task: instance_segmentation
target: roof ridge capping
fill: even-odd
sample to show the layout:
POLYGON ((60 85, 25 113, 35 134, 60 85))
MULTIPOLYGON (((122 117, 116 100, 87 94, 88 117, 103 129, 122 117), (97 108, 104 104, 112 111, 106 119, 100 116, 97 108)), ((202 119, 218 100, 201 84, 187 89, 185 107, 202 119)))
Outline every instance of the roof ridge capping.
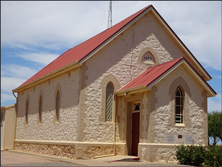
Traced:
POLYGON ((198 64, 196 65, 199 66, 202 71, 203 69, 203 74, 204 72, 207 77, 208 77, 208 81, 212 79, 212 78, 208 72, 207 72, 196 58, 192 53, 183 42, 173 30, 164 19, 156 9, 152 6, 152 7, 154 11, 157 15, 158 16, 159 16, 160 21, 163 21, 163 23, 169 30, 172 34, 175 39, 178 40, 178 43, 181 44, 182 48, 186 51, 187 51, 187 53, 194 62, 198 64))
MULTIPOLYGON (((166 64, 170 63, 174 61, 177 61, 184 58, 185 57, 182 57, 175 59, 159 64, 158 64, 154 66, 149 67, 143 71, 141 72, 140 73, 136 78, 140 76, 141 75, 145 75, 149 73, 155 68, 160 67, 158 66, 162 66, 166 64)), ((118 90, 116 91, 122 91, 123 88, 134 80, 135 78, 131 80, 130 80, 118 90)), ((145 87, 145 86, 146 85, 142 86, 145 87)))
POLYGON ((117 91, 117 94, 121 95, 122 93, 138 90, 144 91, 151 90, 151 88, 164 78, 173 71, 181 65, 184 65, 185 68, 191 72, 193 76, 197 81, 203 85, 203 86, 207 91, 208 96, 214 96, 217 94, 214 90, 202 77, 188 61, 183 57, 175 59, 155 66, 149 68, 139 75, 133 80, 128 83, 122 87, 117 91))
MULTIPOLYGON (((171 64, 173 62, 177 62, 185 58, 183 57, 179 57, 181 58, 174 59, 160 64, 150 67, 149 67, 138 75, 137 77, 127 83, 118 90, 119 91, 125 90, 123 89, 126 87, 136 79, 141 76, 141 77, 153 71, 153 69, 157 69, 159 67, 163 67, 164 65, 171 64)), ((143 85, 147 87, 149 85, 147 84, 143 85)), ((156 73, 155 76, 156 77, 158 78, 159 76, 158 77, 156 73)), ((170 65, 169 69, 171 67, 170 65)))
MULTIPOLYGON (((127 25, 140 16, 146 11, 150 8, 155 8, 151 5, 149 5, 147 6, 133 14, 129 16, 121 21, 117 23, 111 27, 92 37, 93 38, 97 36, 102 35, 106 32, 119 26, 120 24, 121 26, 115 30, 111 35, 110 33, 110 36, 102 42, 101 43, 100 45, 93 49, 90 53, 85 56, 80 60, 79 61, 80 65, 81 64, 87 60, 88 59, 87 56, 91 57, 91 56, 95 54, 95 53, 92 52, 95 51, 99 47, 104 44, 106 45, 106 42, 112 39, 113 36, 114 38, 116 34, 117 36, 122 32, 120 31, 127 27, 127 25), (121 25, 122 24, 124 25, 121 25)), ((91 38, 87 40, 87 41, 91 39, 91 38)))
POLYGON ((123 28, 129 23, 140 15, 145 11, 150 8, 154 6, 148 5, 142 9, 126 18, 108 29, 105 30, 100 33, 95 35, 87 40, 75 46, 68 50, 63 53, 58 57, 35 74, 23 83, 20 86, 13 90, 13 92, 16 92, 22 89, 27 86, 34 81, 39 79, 40 78, 47 78, 43 76, 45 76, 48 74, 52 73, 57 70, 61 69, 65 66, 67 66, 75 61, 80 65, 81 65, 84 60, 88 55, 92 53, 93 56, 93 52, 100 46, 123 28))
POLYGON ((73 62, 77 63, 77 65, 80 65, 92 56, 121 33, 135 22, 140 18, 150 11, 157 17, 157 20, 161 22, 174 37, 177 42, 183 47, 187 53, 198 67, 200 68, 204 75, 204 76, 208 76, 208 81, 210 77, 210 76, 202 66, 196 59, 192 54, 186 47, 175 33, 157 11, 152 4, 150 4, 142 9, 116 24, 108 29, 107 29, 83 42, 66 51, 34 75, 30 78, 27 80, 17 88, 13 90, 13 92, 17 92, 22 90, 34 83, 35 81, 42 82, 50 78, 51 74, 53 74, 57 71, 63 71, 68 67, 73 64, 73 62))

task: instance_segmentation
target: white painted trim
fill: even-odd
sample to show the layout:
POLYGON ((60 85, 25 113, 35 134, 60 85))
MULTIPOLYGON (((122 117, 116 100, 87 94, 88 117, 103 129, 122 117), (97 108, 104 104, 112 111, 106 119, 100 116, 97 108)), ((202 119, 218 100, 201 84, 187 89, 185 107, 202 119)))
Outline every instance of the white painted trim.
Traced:
POLYGON ((12 104, 7 106, 3 106, 2 105, 1 110, 5 110, 15 107, 15 104, 12 104))
POLYGON ((173 126, 178 127, 185 127, 185 124, 184 123, 178 124, 180 123, 177 123, 173 126))
POLYGON ((198 74, 194 71, 188 63, 183 59, 183 60, 178 63, 171 68, 171 69, 167 71, 157 79, 153 82, 146 88, 149 90, 151 90, 151 88, 164 78, 168 75, 178 67, 182 64, 184 64, 186 68, 192 72, 196 78, 199 83, 207 90, 208 94, 208 96, 214 96, 216 95, 209 87, 202 78, 200 78, 198 74))
MULTIPOLYGON (((131 88, 122 90, 121 91, 117 91, 116 94, 119 94, 132 91, 135 91, 146 87, 146 85, 142 85, 140 86, 131 88)), ((131 81, 126 84, 126 85, 132 81, 134 80, 131 80, 131 81)), ((125 86, 124 84, 123 88, 125 86)), ((138 74, 138 76, 139 76, 139 75, 138 74)), ((120 87, 120 89, 121 89, 121 88, 120 87)))
POLYGON ((146 14, 151 11, 152 11, 159 20, 170 33, 179 44, 186 52, 188 55, 195 63, 198 67, 203 73, 207 78, 208 81, 211 80, 209 74, 207 74, 199 64, 189 52, 185 47, 180 41, 176 35, 171 31, 170 27, 166 24, 165 23, 160 16, 156 12, 153 8, 152 6, 151 6, 136 18, 132 21, 126 25, 125 26, 125 27, 118 31, 110 38, 106 41, 100 46, 92 52, 87 56, 80 61, 79 64, 81 65, 91 57, 104 47, 109 43, 123 32, 129 27, 146 14))
POLYGON ((181 61, 172 67, 167 71, 159 77, 146 88, 149 90, 151 90, 151 88, 164 78, 174 70, 180 65, 182 64, 182 61, 181 61))
POLYGON ((87 56, 82 59, 79 63, 81 65, 91 57, 104 47, 114 39, 127 29, 138 20, 151 10, 153 10, 153 9, 149 7, 149 8, 142 12, 142 14, 141 14, 137 17, 132 20, 132 21, 125 25, 122 29, 118 31, 107 40, 92 52, 87 56))
MULTIPOLYGON (((108 143, 104 142, 86 142, 70 141, 59 141, 43 140, 27 140, 15 139, 15 142, 20 143, 29 143, 44 144, 57 144, 62 145, 77 144, 93 145, 113 145, 113 143, 107 142, 108 143)), ((116 143, 117 145, 122 144, 126 144, 124 143, 116 143)))
MULTIPOLYGON (((140 143, 137 145, 142 146, 144 145, 145 146, 178 146, 182 144, 172 144, 160 143, 140 143)), ((195 146, 199 146, 199 144, 183 144, 185 146, 189 146, 194 145, 195 146)), ((203 143, 202 146, 205 146, 203 143)))
POLYGON ((165 23, 161 18, 156 12, 155 10, 152 10, 159 20, 165 27, 170 33, 179 44, 186 52, 189 56, 195 63, 199 68, 205 75, 207 77, 208 81, 211 80, 210 76, 207 74, 199 64, 189 52, 180 41, 171 30, 165 23))
POLYGON ((46 80, 50 79, 67 72, 79 67, 80 67, 80 66, 77 61, 75 61, 58 69, 56 69, 56 70, 42 76, 32 81, 27 83, 24 85, 18 87, 12 90, 12 92, 17 92, 21 91, 25 89, 27 89, 41 83, 46 81, 46 80))
MULTIPOLYGON (((91 57, 104 47, 128 28, 138 20, 146 14, 151 11, 152 11, 159 20, 170 33, 179 44, 186 52, 188 55, 195 63, 198 67, 203 73, 208 78, 206 79, 211 80, 210 76, 208 75, 194 58, 184 46, 180 41, 174 34, 171 30, 165 23, 160 16, 156 12, 151 5, 149 8, 144 11, 137 17, 127 24, 120 30, 118 31, 112 36, 98 47, 92 52, 81 60, 74 68, 76 68, 79 65, 81 65, 91 57)), ((58 71, 62 71, 66 72, 68 71, 64 70, 68 66, 78 63, 76 61, 74 62, 69 64, 54 71, 26 84, 11 91, 16 92, 17 92, 30 87, 34 85, 39 84, 39 82, 44 82, 46 79, 50 79, 53 73, 54 74, 58 72, 58 71)), ((73 68, 69 69, 69 70, 73 69, 73 68)))
POLYGON ((209 87, 205 82, 206 81, 202 81, 204 80, 191 68, 191 66, 186 62, 183 63, 187 65, 187 67, 190 67, 188 69, 192 71, 192 72, 195 76, 196 77, 197 77, 199 82, 206 88, 208 92, 211 92, 207 95, 211 96, 215 96, 216 95, 209 87))

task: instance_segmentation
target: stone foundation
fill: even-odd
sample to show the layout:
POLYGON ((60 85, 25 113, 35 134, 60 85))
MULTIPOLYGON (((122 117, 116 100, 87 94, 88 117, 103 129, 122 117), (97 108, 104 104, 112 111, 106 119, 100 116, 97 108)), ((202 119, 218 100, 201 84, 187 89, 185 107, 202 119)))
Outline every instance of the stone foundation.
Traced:
MULTIPOLYGON (((66 144, 68 143, 60 144, 45 144, 31 143, 15 142, 14 149, 15 150, 17 150, 30 153, 34 153, 52 156, 66 157, 72 159, 91 159, 99 156, 110 155, 114 154, 114 145, 112 144, 101 144, 97 143, 93 144, 89 143, 78 143, 66 144)), ((116 155, 126 155, 126 148, 125 144, 119 144, 115 146, 116 150, 116 155)))
POLYGON ((138 155, 142 161, 147 161, 166 162, 170 162, 172 163, 177 162, 176 155, 176 145, 160 144, 162 145, 154 144, 149 145, 145 144, 139 144, 138 151, 138 155))
POLYGON ((63 145, 45 144, 38 144, 20 143, 15 143, 14 148, 14 150, 17 150, 25 152, 41 154, 47 155, 54 156, 66 157, 71 159, 75 159, 75 145, 63 145))

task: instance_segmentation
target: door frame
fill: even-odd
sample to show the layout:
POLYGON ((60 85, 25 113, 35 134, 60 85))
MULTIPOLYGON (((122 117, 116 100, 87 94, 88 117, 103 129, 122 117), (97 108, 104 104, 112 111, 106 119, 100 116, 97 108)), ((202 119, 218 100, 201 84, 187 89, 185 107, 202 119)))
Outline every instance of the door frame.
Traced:
POLYGON ((140 112, 132 112, 132 134, 131 132, 132 136, 131 135, 132 140, 131 138, 132 142, 131 145, 132 155, 137 156, 138 156, 138 147, 140 136, 140 112), (133 123, 134 121, 134 126, 138 126, 137 127, 133 127, 133 123), (138 134, 136 134, 136 133, 138 129, 138 134))
MULTIPOLYGON (((141 113, 140 114, 141 108, 140 109, 140 110, 139 110, 135 111, 133 106, 134 106, 135 103, 140 103, 141 105, 141 99, 137 100, 135 100, 127 103, 127 110, 126 115, 127 113, 126 118, 127 116, 126 124, 127 126, 126 131, 127 129, 126 134, 126 143, 128 154, 128 155, 132 155, 132 114, 135 113, 139 112, 140 113, 139 116, 139 125, 140 127, 141 113)), ((139 141, 140 139, 140 131, 141 131, 139 128, 139 141)))

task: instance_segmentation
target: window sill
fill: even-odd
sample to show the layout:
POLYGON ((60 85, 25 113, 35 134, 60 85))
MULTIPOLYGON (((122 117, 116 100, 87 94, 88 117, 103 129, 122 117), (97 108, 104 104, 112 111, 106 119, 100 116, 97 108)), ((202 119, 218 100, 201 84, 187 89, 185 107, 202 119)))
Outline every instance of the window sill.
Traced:
POLYGON ((175 126, 180 127, 185 127, 185 124, 175 124, 175 126))

